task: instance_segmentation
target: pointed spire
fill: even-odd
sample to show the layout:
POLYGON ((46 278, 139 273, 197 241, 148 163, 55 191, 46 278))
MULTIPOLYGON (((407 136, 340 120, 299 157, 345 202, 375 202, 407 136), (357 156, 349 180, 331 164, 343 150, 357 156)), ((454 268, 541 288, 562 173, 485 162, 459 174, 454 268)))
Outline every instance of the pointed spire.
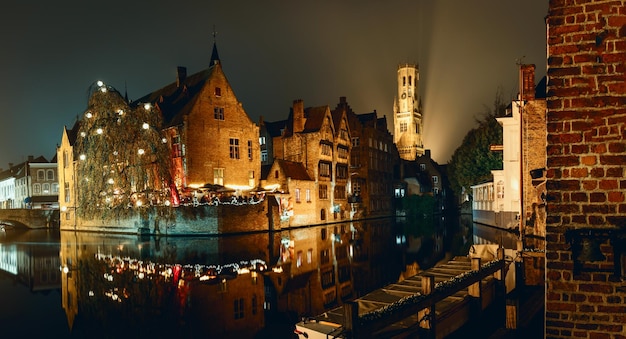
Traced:
POLYGON ((214 25, 213 34, 212 32, 213 38, 213 46, 210 64, 213 65, 220 63, 219 55, 218 54, 216 44, 216 39, 217 33, 214 25))

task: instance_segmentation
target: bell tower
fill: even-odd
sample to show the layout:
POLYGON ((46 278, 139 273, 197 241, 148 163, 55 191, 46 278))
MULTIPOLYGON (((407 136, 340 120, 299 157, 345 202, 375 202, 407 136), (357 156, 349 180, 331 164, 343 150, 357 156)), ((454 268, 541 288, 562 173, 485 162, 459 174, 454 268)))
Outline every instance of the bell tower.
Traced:
POLYGON ((398 66, 397 75, 397 79, 398 87, 393 109, 394 113, 394 142, 399 152, 400 157, 405 160, 411 161, 424 154, 423 135, 423 120, 421 110, 421 100, 419 97, 419 70, 417 65, 413 64, 402 64, 398 66))

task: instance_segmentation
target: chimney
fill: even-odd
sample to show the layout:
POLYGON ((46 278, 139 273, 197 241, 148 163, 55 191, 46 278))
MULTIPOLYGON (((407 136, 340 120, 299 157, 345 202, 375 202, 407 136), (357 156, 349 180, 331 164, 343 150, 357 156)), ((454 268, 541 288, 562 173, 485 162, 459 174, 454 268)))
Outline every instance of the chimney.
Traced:
POLYGON ((182 83, 186 80, 187 74, 187 72, 186 67, 182 66, 178 66, 177 69, 177 77, 176 81, 177 83, 177 87, 181 87, 182 83))
POLYGON ((28 157, 28 161, 31 162, 34 160, 34 156, 33 155, 29 155, 28 157))
POLYGON ((302 99, 298 99, 293 101, 293 132, 296 133, 304 131, 304 127, 306 120, 304 116, 304 108, 303 101, 302 99))
POLYGON ((425 152, 425 156, 429 159, 431 159, 431 151, 430 149, 426 149, 425 152))
POLYGON ((342 96, 338 99, 340 99, 340 104, 346 104, 347 101, 345 96, 342 96))
POLYGON ((531 100, 535 99, 535 64, 530 64, 528 65, 521 65, 520 71, 521 80, 520 78, 522 94, 521 95, 521 99, 525 101, 531 100))

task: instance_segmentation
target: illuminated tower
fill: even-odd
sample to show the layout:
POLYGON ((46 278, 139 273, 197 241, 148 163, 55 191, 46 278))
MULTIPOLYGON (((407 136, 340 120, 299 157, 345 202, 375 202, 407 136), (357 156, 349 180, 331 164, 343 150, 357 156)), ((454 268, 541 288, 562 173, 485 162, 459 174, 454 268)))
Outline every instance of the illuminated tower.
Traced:
POLYGON ((421 110, 421 101, 419 97, 419 70, 417 65, 411 64, 404 64, 398 66, 397 74, 398 88, 397 94, 394 100, 394 142, 399 152, 400 157, 405 160, 411 161, 424 154, 423 134, 423 120, 421 110))

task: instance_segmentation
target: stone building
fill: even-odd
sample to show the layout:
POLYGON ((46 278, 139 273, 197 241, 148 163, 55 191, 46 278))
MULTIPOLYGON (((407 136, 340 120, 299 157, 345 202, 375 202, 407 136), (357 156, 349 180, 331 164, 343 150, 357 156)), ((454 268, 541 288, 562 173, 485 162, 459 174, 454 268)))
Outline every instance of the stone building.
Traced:
POLYGON ((393 106, 394 118, 394 140, 401 158, 409 161, 413 160, 424 153, 423 130, 423 118, 421 109, 421 100, 419 96, 419 69, 417 65, 413 64, 402 64, 398 66, 397 75, 397 97, 395 97, 393 106))
POLYGON ((548 82, 547 87, 547 154, 546 281, 545 338, 623 338, 626 334, 625 240, 626 232, 626 185, 624 167, 626 160, 626 0, 570 1, 550 0, 547 21, 548 82))
POLYGON ((378 116, 376 111, 370 113, 356 114, 349 105, 345 97, 341 97, 332 114, 338 115, 342 112, 347 116, 350 128, 351 136, 350 167, 350 185, 348 191, 350 204, 355 217, 388 215, 392 213, 393 207, 392 195, 394 175, 394 169, 399 159, 397 150, 393 140, 393 136, 389 133, 386 118, 378 116))
POLYGON ((347 116, 342 112, 332 114, 329 106, 310 107, 305 109, 303 100, 295 100, 283 132, 280 136, 272 138, 274 159, 281 159, 303 164, 310 177, 315 181, 315 191, 311 201, 317 204, 316 212, 312 219, 317 223, 322 223, 345 220, 349 218, 350 207, 348 203, 347 190, 349 179, 350 132, 347 116))
POLYGON ((15 165, 11 163, 8 169, 0 173, 0 208, 8 209, 17 208, 52 209, 57 209, 58 205, 59 183, 57 173, 56 157, 51 161, 46 160, 43 156, 35 157, 30 155, 27 161, 15 165))
POLYGON ((236 190, 238 194, 243 194, 258 186, 261 168, 259 141, 259 128, 249 117, 235 95, 223 71, 215 43, 214 44, 209 68, 188 76, 185 67, 178 67, 176 81, 135 101, 154 104, 163 114, 167 139, 171 149, 174 182, 177 187, 200 187, 206 184, 220 185, 236 190))

